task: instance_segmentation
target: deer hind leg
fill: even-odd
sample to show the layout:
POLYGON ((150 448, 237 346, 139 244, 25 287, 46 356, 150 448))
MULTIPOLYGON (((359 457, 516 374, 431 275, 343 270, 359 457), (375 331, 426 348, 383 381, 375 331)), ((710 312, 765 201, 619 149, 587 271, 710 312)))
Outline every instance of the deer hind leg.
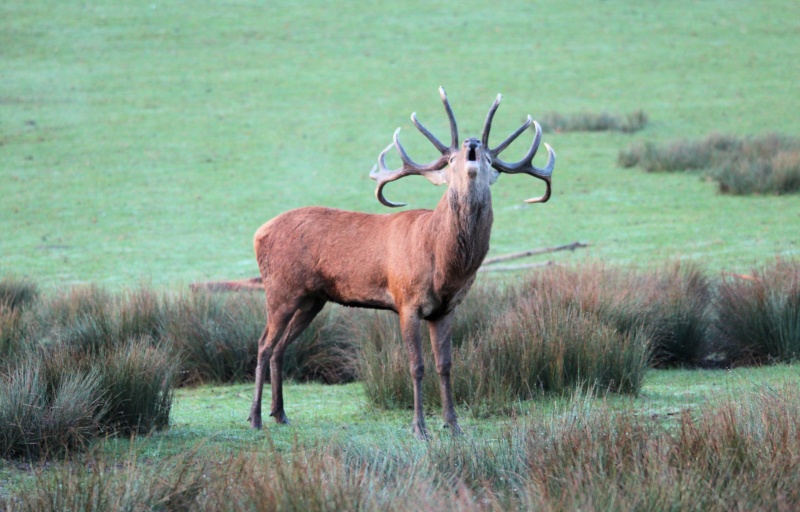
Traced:
POLYGON ((451 342, 453 314, 452 312, 434 321, 428 321, 433 352, 437 371, 439 375, 441 398, 445 427, 449 427, 453 434, 461 434, 462 430, 458 424, 453 402, 451 382, 452 350, 451 342))
POLYGON ((282 369, 283 355, 286 348, 310 323, 321 310, 325 304, 325 300, 308 299, 292 306, 278 307, 268 307, 268 318, 267 325, 259 342, 259 348, 255 384, 255 395, 251 409, 250 420, 252 428, 260 429, 262 425, 261 416, 261 402, 264 382, 266 378, 266 369, 269 364, 272 401, 270 414, 277 423, 288 424, 288 419, 285 414, 283 406, 282 383, 282 369))
POLYGON ((414 409, 414 415, 412 423, 412 429, 415 435, 420 439, 428 439, 429 435, 425 423, 423 406, 422 385, 422 381, 424 373, 424 364, 421 345, 420 324, 420 318, 416 311, 412 312, 400 312, 400 323, 403 339, 405 343, 408 355, 410 371, 413 381, 414 409))
POLYGON ((258 342, 258 349, 257 364, 255 374, 255 392, 249 418, 251 428, 256 429, 262 429, 262 424, 261 407, 263 388, 268 363, 271 356, 271 348, 267 345, 266 341, 269 331, 269 324, 268 322, 258 342))

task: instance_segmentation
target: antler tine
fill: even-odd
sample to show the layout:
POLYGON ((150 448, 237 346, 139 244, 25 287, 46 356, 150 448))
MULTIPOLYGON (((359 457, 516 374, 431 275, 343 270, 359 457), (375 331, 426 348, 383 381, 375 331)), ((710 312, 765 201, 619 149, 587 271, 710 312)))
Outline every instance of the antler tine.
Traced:
POLYGON ((441 85, 439 88, 440 95, 444 105, 447 114, 449 119, 451 131, 451 144, 450 148, 454 150, 458 148, 458 133, 457 124, 453 112, 444 89, 441 85))
MULTIPOLYGON (((504 150, 526 130, 529 128, 533 121, 529 114, 525 123, 513 133, 494 149, 490 150, 492 156, 496 156, 504 150)), ((536 143, 538 149, 538 140, 536 143)))
POLYGON ((407 203, 395 203, 387 200, 383 195, 383 188, 388 182, 396 180, 406 176, 415 174, 423 176, 436 185, 440 185, 446 182, 446 176, 442 170, 447 166, 450 155, 458 150, 458 134, 456 121, 444 89, 440 86, 439 91, 450 123, 451 133, 451 147, 446 146, 418 121, 415 113, 411 113, 411 120, 420 132, 439 150, 442 156, 428 164, 422 165, 418 164, 411 159, 400 142, 399 137, 400 127, 394 132, 393 141, 379 156, 378 165, 374 166, 370 173, 370 177, 378 182, 376 190, 376 197, 384 206, 394 207, 405 206, 407 203), (401 168, 394 170, 387 168, 385 162, 386 154, 392 146, 396 147, 403 164, 401 168))
POLYGON ((488 140, 492 122, 495 113, 499 105, 502 98, 502 94, 498 94, 491 108, 490 108, 485 121, 484 128, 481 140, 483 147, 488 148, 488 140))
POLYGON ((513 163, 507 163, 498 158, 497 154, 519 135, 530 123, 528 122, 495 150, 492 150, 492 166, 500 172, 511 174, 523 173, 543 180, 546 184, 546 190, 545 194, 539 197, 525 200, 526 203, 533 203, 546 202, 549 198, 551 194, 551 178, 555 163, 556 155, 552 147, 545 143, 548 153, 548 161, 544 168, 538 168, 532 165, 532 160, 535 155, 541 140, 542 135, 540 126, 537 122, 533 121, 536 133, 533 141, 527 153, 520 161, 513 163))
MULTIPOLYGON (((495 157, 503 151, 531 125, 534 122, 529 114, 525 123, 494 149, 489 149, 491 156, 495 157)), ((484 147, 489 148, 488 143, 489 135, 493 118, 502 98, 502 94, 498 94, 494 102, 487 115, 481 140, 484 147)))
POLYGON ((437 185, 444 183, 444 177, 437 172, 442 170, 448 163, 449 152, 444 153, 439 159, 425 165, 419 165, 410 158, 400 142, 399 137, 400 127, 394 132, 393 143, 386 147, 380 154, 378 160, 378 165, 374 166, 370 173, 370 178, 377 181, 376 198, 384 205, 390 207, 399 207, 404 206, 408 203, 395 203, 386 199, 383 195, 383 187, 388 183, 410 175, 418 174, 422 175, 437 185), (402 167, 394 170, 387 167, 385 161, 386 153, 395 146, 403 162, 402 167))
POLYGON ((417 120, 416 113, 411 113, 411 119, 414 124, 421 133, 443 154, 451 150, 440 141, 428 130, 417 120))

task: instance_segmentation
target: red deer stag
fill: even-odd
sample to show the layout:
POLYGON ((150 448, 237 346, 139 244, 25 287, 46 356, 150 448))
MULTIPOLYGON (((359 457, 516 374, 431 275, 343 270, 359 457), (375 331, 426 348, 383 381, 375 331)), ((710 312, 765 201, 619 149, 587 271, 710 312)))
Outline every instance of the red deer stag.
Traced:
POLYGON ((440 380, 444 420, 453 433, 460 433, 451 393, 451 331, 454 311, 466 295, 488 250, 493 219, 490 186, 501 173, 523 173, 546 181, 546 191, 541 197, 528 199, 527 203, 546 202, 551 195, 551 176, 555 162, 555 152, 546 144, 549 158, 544 168, 533 167, 532 161, 541 140, 541 127, 530 118, 496 148, 490 150, 488 141, 492 120, 501 99, 499 94, 487 115, 481 139, 467 138, 460 147, 456 122, 443 88, 439 91, 450 123, 451 143, 446 147, 411 114, 413 124, 442 154, 437 160, 422 166, 411 160, 394 132, 393 142, 381 154, 369 177, 377 181, 376 198, 388 207, 405 206, 385 199, 383 189, 387 183, 411 175, 421 175, 437 185, 447 183, 447 190, 433 211, 420 209, 385 215, 360 213, 320 207, 306 207, 283 213, 260 227, 254 237, 254 248, 266 292, 268 322, 259 342, 254 398, 250 415, 251 428, 262 427, 261 403, 263 386, 269 363, 272 399, 270 415, 279 423, 288 423, 282 395, 282 360, 285 349, 309 324, 328 301, 348 306, 391 310, 398 314, 413 380, 414 410, 412 428, 417 437, 427 438, 422 399, 423 362, 420 327, 422 319, 428 323, 436 367, 440 380), (522 161, 507 164, 498 155, 533 123, 536 130, 532 144, 522 161), (397 171, 386 168, 385 155, 394 145, 404 163, 397 171))

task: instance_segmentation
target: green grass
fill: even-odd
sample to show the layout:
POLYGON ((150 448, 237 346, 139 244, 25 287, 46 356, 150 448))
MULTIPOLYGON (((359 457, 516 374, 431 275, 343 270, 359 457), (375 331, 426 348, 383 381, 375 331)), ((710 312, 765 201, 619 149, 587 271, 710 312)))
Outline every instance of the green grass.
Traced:
MULTIPOLYGON (((465 436, 460 443, 452 443, 446 430, 434 428, 430 443, 419 442, 409 432, 410 411, 379 411, 368 406, 361 383, 334 386, 290 383, 284 387, 292 426, 267 423, 263 432, 249 430, 247 416, 252 389, 250 385, 216 386, 177 390, 174 398, 171 429, 131 440, 110 438, 82 459, 95 467, 105 467, 110 479, 114 469, 130 468, 136 476, 161 467, 159 479, 132 476, 127 480, 137 488, 149 482, 177 479, 173 465, 187 459, 215 473, 224 472, 220 462, 256 457, 266 470, 274 467, 269 458, 278 457, 287 464, 310 464, 318 455, 353 468, 379 468, 401 480, 406 477, 407 464, 412 464, 418 476, 432 475, 429 463, 438 466, 440 470, 462 472, 465 484, 474 490, 487 483, 480 476, 496 483, 516 452, 505 453, 505 443, 512 441, 517 431, 532 428, 559 429, 594 418, 628 418, 643 424, 654 421, 648 428, 653 436, 685 428, 686 414, 701 419, 719 403, 728 400, 750 407, 754 396, 775 397, 779 389, 800 385, 800 368, 797 364, 732 370, 651 370, 638 397, 611 395, 594 399, 581 392, 571 396, 541 398, 521 404, 513 415, 477 419, 460 410, 465 436), (396 464, 395 471, 379 464, 396 464)), ((0 501, 39 484, 50 476, 65 475, 63 463, 48 461, 48 471, 40 474, 39 466, 0 461, 0 501)), ((302 472, 289 478, 302 489, 302 472)), ((84 463, 72 465, 72 473, 79 475, 84 463)), ((445 487, 444 496, 452 503, 453 497, 445 487)), ((560 467, 556 459, 550 461, 554 470, 560 467)), ((586 498, 586 487, 578 492, 586 498)), ((430 415, 438 415, 438 411, 429 409, 430 415)), ((523 472, 515 477, 529 478, 523 472)))
MULTIPOLYGON (((404 142, 415 159, 424 160, 434 153, 407 118, 413 110, 438 135, 446 132, 446 120, 435 89, 446 86, 464 136, 477 133, 496 92, 505 95, 493 132, 499 137, 517 127, 526 113, 645 110, 651 122, 634 136, 615 133, 546 134, 558 154, 552 202, 528 207, 521 202, 540 186, 525 177, 505 176, 494 188, 493 254, 575 240, 593 242, 589 252, 554 256, 561 260, 589 258, 640 264, 676 257, 699 260, 712 266, 743 269, 774 255, 798 253, 796 197, 728 197, 715 194, 712 184, 676 176, 651 176, 615 167, 617 152, 637 139, 660 141, 718 132, 750 135, 776 131, 796 136, 800 106, 787 85, 800 81, 796 21, 800 8, 794 1, 773 2, 768 9, 750 2, 652 2, 635 6, 619 0, 588 9, 580 2, 530 4, 521 0, 494 5, 476 2, 408 2, 394 6, 320 2, 289 3, 279 8, 263 4, 64 2, 6 2, 0 9, 0 233, 0 271, 35 277, 47 288, 77 281, 126 286, 147 279, 160 284, 257 275, 250 241, 255 228, 276 214, 302 205, 323 205, 373 212, 387 212, 373 197, 374 184, 366 175, 396 127, 403 126, 404 142)), ((411 207, 432 207, 443 192, 421 179, 391 185, 391 197, 408 198, 411 207)), ((523 154, 523 141, 509 153, 523 154)))

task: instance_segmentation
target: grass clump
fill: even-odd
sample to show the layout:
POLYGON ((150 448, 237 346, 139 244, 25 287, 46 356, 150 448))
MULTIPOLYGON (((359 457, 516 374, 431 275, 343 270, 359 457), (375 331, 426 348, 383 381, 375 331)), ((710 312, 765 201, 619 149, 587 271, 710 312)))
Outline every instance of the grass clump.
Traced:
POLYGON ((792 362, 800 359, 800 261, 778 260, 775 264, 758 269, 748 276, 727 276, 719 283, 714 324, 719 349, 727 353, 728 358, 738 363, 792 362))
POLYGON ((561 132, 578 131, 616 131, 626 133, 631 133, 643 130, 649 120, 647 114, 641 110, 637 110, 624 115, 613 114, 606 112, 599 113, 585 112, 573 114, 561 114, 557 112, 549 112, 544 114, 539 121, 543 131, 561 132))
POLYGON ((0 305, 4 305, 9 309, 14 310, 22 308, 30 304, 35 301, 39 294, 37 284, 26 279, 17 278, 12 276, 5 276, 0 279, 0 305))
POLYGON ((758 137, 742 138, 717 134, 713 134, 701 140, 680 140, 661 145, 650 142, 639 143, 619 152, 618 164, 623 167, 639 166, 648 172, 667 172, 691 170, 705 170, 707 176, 718 183, 720 192, 737 195, 756 194, 788 194, 800 191, 800 140, 777 134, 770 134, 758 137))
POLYGON ((586 265, 575 268, 556 268, 531 275, 528 281, 522 284, 521 293, 539 295, 542 299, 564 308, 573 307, 596 316, 609 325, 623 333, 640 332, 650 340, 653 365, 658 366, 692 365, 701 362, 706 350, 706 340, 710 321, 711 283, 697 265, 675 263, 649 272, 607 268, 601 265, 586 265))
POLYGON ((146 433, 167 427, 178 363, 173 355, 143 339, 94 353, 66 345, 42 346, 28 353, 0 374, 0 458, 57 456, 73 448, 82 447, 100 435, 111 434, 146 433))
POLYGON ((800 475, 800 390, 795 384, 778 388, 764 387, 741 396, 722 397, 701 408, 683 411, 668 420, 576 393, 568 402, 547 413, 528 416, 500 427, 490 438, 437 436, 424 445, 388 435, 376 441, 357 438, 333 439, 323 445, 304 446, 296 442, 280 449, 270 442, 264 450, 227 455, 209 450, 200 456, 195 450, 160 460, 141 460, 134 451, 122 459, 96 451, 79 463, 60 464, 37 474, 31 486, 0 498, 0 505, 9 510, 44 510, 85 509, 99 503, 103 509, 302 510, 664 510, 793 510, 800 506, 800 491, 795 484, 800 475))
POLYGON ((59 454, 69 449, 84 445, 97 434, 99 427, 99 417, 102 413, 103 397, 98 368, 84 372, 70 372, 65 367, 49 375, 42 361, 31 358, 13 368, 8 373, 0 374, 0 458, 36 458, 45 454, 59 454))
MULTIPOLYGON (((637 393, 649 361, 649 340, 642 329, 621 332, 592 312, 575 305, 564 307, 545 293, 524 293, 513 286, 504 291, 504 300, 485 304, 484 321, 478 326, 454 328, 468 334, 459 340, 454 339, 452 380, 455 400, 465 405, 475 414, 509 411, 519 402, 541 393, 564 393, 568 390, 587 386, 623 393, 637 393)), ((384 408, 407 407, 412 401, 408 362, 395 315, 374 311, 361 317, 353 334, 362 347, 358 364, 359 374, 370 402, 384 408)), ((440 406, 439 385, 428 338, 423 336, 423 353, 427 370, 423 380, 423 394, 428 405, 440 406)), ((478 290, 480 295, 497 293, 498 289, 478 290)))

